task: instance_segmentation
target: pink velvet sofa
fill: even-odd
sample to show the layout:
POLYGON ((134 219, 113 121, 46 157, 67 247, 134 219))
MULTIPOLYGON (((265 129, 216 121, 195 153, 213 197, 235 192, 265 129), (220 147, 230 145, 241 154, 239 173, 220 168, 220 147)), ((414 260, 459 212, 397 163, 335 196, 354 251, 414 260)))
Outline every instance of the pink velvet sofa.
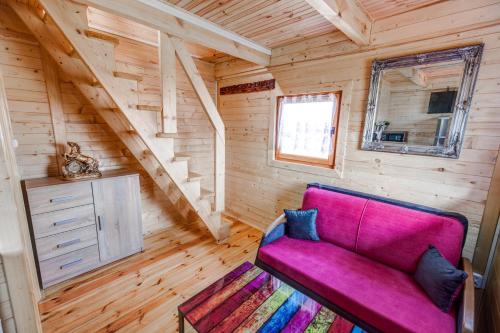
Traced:
POLYGON ((420 332, 424 333, 473 332, 473 284, 470 263, 461 257, 462 250, 467 229, 467 219, 459 214, 445 212, 426 207, 318 184, 309 184, 303 198, 302 209, 319 208, 316 224, 320 241, 310 241, 289 238, 285 235, 276 235, 276 225, 284 222, 284 218, 278 219, 266 232, 257 255, 256 264, 326 306, 356 323, 368 332, 409 333, 420 332), (453 264, 466 270, 469 276, 455 307, 448 313, 442 312, 430 299, 413 278, 419 259, 431 243, 453 264), (269 240, 265 237, 272 237, 272 241, 264 246, 269 240))

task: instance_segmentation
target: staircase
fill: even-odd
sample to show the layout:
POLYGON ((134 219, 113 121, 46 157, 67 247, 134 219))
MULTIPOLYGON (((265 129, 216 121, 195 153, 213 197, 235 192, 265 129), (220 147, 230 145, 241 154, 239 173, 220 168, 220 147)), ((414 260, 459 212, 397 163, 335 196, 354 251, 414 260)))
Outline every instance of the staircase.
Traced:
MULTIPOLYGON (((223 201, 215 199, 214 211, 211 202, 215 194, 201 189, 201 176, 189 171, 188 156, 174 154, 174 136, 157 132, 158 124, 149 117, 144 117, 144 111, 161 112, 162 106, 140 105, 138 97, 138 81, 142 80, 141 76, 117 70, 114 55, 115 47, 119 41, 111 36, 90 30, 87 23, 87 7, 67 0, 39 0, 39 6, 31 7, 13 0, 7 0, 9 4, 38 40, 73 81, 73 83, 92 104, 98 113, 108 124, 156 183, 185 217, 194 215, 204 223, 217 241, 222 243, 229 235, 229 225, 220 217, 223 210, 223 201)), ((216 145, 219 153, 224 147, 223 123, 219 115, 207 110, 208 115, 216 130, 216 145)), ((219 168, 215 179, 217 195, 222 190, 220 196, 223 200, 223 176, 219 168)), ((196 81, 196 69, 190 55, 183 63, 185 69, 190 69, 196 81)), ((176 40, 176 46, 180 52, 185 51, 182 41, 176 40)), ((205 96, 197 91, 200 99, 205 96)))

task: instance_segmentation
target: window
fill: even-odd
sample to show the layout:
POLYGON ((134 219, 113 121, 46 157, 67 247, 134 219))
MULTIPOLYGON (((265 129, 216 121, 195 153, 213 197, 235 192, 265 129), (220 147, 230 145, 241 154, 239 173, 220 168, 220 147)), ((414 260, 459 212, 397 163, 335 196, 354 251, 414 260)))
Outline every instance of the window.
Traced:
POLYGON ((333 168, 335 161, 335 146, 340 105, 340 92, 326 93, 289 96, 282 96, 278 97, 277 119, 275 158, 279 160, 333 168))

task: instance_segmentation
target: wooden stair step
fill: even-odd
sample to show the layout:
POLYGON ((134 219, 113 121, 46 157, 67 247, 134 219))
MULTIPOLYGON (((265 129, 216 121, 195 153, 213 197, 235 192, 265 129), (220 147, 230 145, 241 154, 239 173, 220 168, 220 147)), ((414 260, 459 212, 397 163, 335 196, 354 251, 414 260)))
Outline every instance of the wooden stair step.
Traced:
POLYGON ((94 78, 91 83, 90 83, 92 87, 101 87, 102 89, 102 86, 100 82, 95 78, 94 78))
POLYGON ((206 211, 210 211, 212 210, 212 206, 210 200, 209 200, 205 198, 200 197, 197 201, 197 203, 201 209, 204 209, 206 211))
POLYGON ((95 108, 91 105, 84 105, 79 109, 79 113, 82 114, 95 114, 96 112, 95 108))
POLYGON ((90 38, 93 38, 102 40, 108 42, 113 43, 115 46, 119 44, 119 39, 115 37, 108 34, 92 30, 86 30, 85 33, 86 36, 90 38))
POLYGON ((38 17, 44 22, 46 22, 47 18, 47 12, 39 5, 37 5, 35 9, 35 11, 38 17))
POLYGON ((80 59, 80 58, 78 54, 74 48, 70 49, 72 50, 68 50, 67 54, 72 58, 76 59, 80 59))
POLYGON ((189 154, 181 153, 176 153, 174 157, 174 161, 186 161, 190 160, 191 156, 189 154))
POLYGON ((210 199, 215 197, 215 192, 213 192, 209 190, 202 188, 201 189, 201 198, 204 199, 210 199))
MULTIPOLYGON (((183 200, 189 201, 189 205, 185 205, 188 209, 192 207, 207 226, 216 239, 219 221, 212 221, 212 216, 210 210, 210 203, 204 202, 198 207, 198 199, 200 195, 200 185, 201 175, 194 173, 188 173, 187 168, 169 165, 174 156, 173 139, 161 141, 163 147, 157 149, 158 140, 153 139, 155 132, 146 133, 149 118, 144 120, 127 117, 129 108, 135 109, 135 103, 128 99, 119 103, 121 109, 117 109, 115 114, 110 113, 118 107, 114 102, 124 98, 124 89, 130 94, 136 94, 136 82, 143 81, 143 73, 132 68, 114 68, 114 63, 112 43, 97 42, 86 36, 85 31, 89 28, 81 26, 86 23, 84 15, 85 6, 76 2, 58 0, 42 2, 49 13, 47 19, 55 23, 62 37, 67 36, 70 41, 52 41, 51 38, 59 35, 52 36, 52 31, 40 22, 39 18, 29 11, 25 11, 22 6, 12 6, 15 11, 24 15, 18 15, 39 40, 40 44, 48 50, 53 57, 60 58, 59 52, 52 47, 54 42, 66 45, 73 45, 77 52, 71 47, 63 47, 64 53, 61 57, 61 61, 57 61, 63 72, 71 73, 75 70, 85 73, 89 71, 100 78, 104 78, 102 70, 107 71, 107 76, 112 75, 119 80, 106 85, 106 89, 90 86, 95 81, 90 75, 84 83, 75 81, 75 84, 85 97, 95 105, 97 112, 130 150, 137 160, 160 188, 168 195, 171 187, 175 187, 183 189, 189 187, 194 189, 186 194, 183 200), (125 134, 132 129, 128 122, 132 120, 137 120, 136 126, 141 136, 125 134), (99 45, 103 47, 98 47, 94 52, 99 52, 100 56, 93 57, 91 52, 99 45), (69 54, 80 59, 82 61, 70 61, 69 54), (158 166, 163 168, 164 172, 161 178, 156 174, 162 170, 158 166), (75 17, 75 22, 68 21, 67 17, 75 17), (107 94, 101 99, 95 99, 100 94, 107 94), (148 147, 154 148, 155 155, 148 147), (36 19, 30 18, 32 14, 36 19), (64 2, 64 7, 59 5, 64 2), (77 34, 74 29, 79 29, 77 34)), ((188 164, 185 160, 177 163, 188 164)))
POLYGON ((185 190, 193 195, 193 197, 200 198, 201 198, 201 187, 199 182, 184 182, 183 185, 183 187, 185 190))
POLYGON ((140 104, 136 106, 136 108, 137 110, 146 111, 160 112, 162 111, 162 107, 160 106, 154 105, 140 104))
POLYGON ((188 182, 192 182, 199 181, 201 180, 203 176, 194 172, 189 172, 187 180, 188 182))
POLYGON ((177 138, 177 133, 166 133, 160 132, 156 134, 156 137, 161 138, 177 138))
POLYGON ((131 73, 118 71, 114 71, 113 73, 115 77, 125 79, 134 80, 139 82, 143 80, 143 77, 139 75, 131 73))

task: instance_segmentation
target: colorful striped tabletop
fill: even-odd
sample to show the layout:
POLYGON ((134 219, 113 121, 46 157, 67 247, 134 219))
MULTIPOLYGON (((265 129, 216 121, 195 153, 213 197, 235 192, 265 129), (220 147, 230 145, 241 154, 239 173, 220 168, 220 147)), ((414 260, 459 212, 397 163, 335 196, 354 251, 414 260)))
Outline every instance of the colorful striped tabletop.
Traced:
POLYGON ((181 333, 184 329, 184 320, 187 320, 194 330, 199 333, 248 332, 260 332, 267 333, 282 332, 287 333, 298 332, 317 333, 321 332, 332 333, 360 333, 364 331, 357 326, 303 294, 289 286, 277 278, 248 262, 246 262, 234 270, 179 306, 179 329, 181 333))

